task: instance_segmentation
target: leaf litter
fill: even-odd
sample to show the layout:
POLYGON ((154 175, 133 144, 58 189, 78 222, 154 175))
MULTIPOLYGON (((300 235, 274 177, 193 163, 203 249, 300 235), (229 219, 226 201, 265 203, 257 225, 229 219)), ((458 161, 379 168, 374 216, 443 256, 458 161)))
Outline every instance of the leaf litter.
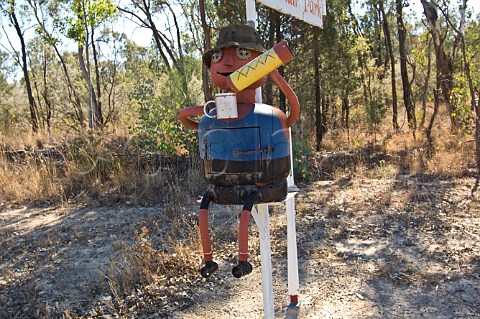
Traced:
MULTIPOLYGON (((67 205, 55 207, 11 207, 0 210, 0 318, 32 318, 36 317, 93 318, 262 318, 263 311, 258 232, 252 218, 250 228, 250 259, 254 267, 253 273, 241 279, 232 278, 230 272, 237 255, 236 236, 240 207, 211 205, 211 235, 219 271, 208 279, 200 279, 201 253, 196 225, 197 205, 192 202, 173 217, 161 207, 137 207, 133 206, 93 207, 67 205)), ((393 178, 380 179, 357 177, 299 185, 301 190, 296 199, 296 216, 300 282, 301 318, 480 318, 480 203, 478 194, 470 195, 475 179, 467 177, 443 178, 420 175, 400 175, 393 178)), ((286 238, 286 218, 282 206, 271 209, 271 238, 276 317, 285 318, 288 300, 286 238)))

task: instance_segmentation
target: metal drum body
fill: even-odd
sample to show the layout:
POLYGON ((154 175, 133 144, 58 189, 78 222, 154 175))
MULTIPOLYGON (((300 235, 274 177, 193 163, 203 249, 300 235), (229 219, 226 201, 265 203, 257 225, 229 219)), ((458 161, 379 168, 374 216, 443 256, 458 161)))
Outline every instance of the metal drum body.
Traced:
POLYGON ((242 204, 250 191, 259 191, 257 202, 269 202, 283 200, 287 194, 287 184, 286 179, 290 172, 290 152, 289 133, 286 124, 286 116, 282 111, 269 105, 257 103, 244 117, 233 120, 220 120, 203 116, 199 123, 198 129, 200 154, 205 178, 209 184, 208 189, 212 194, 214 202, 222 204, 242 204))

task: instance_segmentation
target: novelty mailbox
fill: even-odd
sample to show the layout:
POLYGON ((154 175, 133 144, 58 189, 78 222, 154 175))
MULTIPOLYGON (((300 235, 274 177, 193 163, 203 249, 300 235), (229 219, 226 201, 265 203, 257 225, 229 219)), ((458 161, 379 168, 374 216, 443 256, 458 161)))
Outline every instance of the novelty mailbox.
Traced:
POLYGON ((203 61, 210 69, 212 81, 219 88, 228 92, 215 95, 215 101, 208 101, 204 106, 194 106, 183 109, 179 115, 181 122, 190 128, 198 130, 200 156, 203 170, 208 186, 200 204, 199 221, 200 233, 205 264, 201 269, 201 275, 206 278, 219 268, 213 259, 208 228, 208 208, 210 202, 227 205, 243 205, 238 234, 239 264, 232 269, 232 273, 237 279, 251 272, 252 267, 248 260, 248 222, 254 204, 281 201, 287 196, 287 177, 290 172, 290 152, 289 127, 293 125, 299 114, 299 102, 294 92, 276 69, 294 58, 284 40, 267 51, 262 45, 260 38, 255 28, 245 25, 230 25, 220 30, 215 48, 204 52, 203 61), (290 105, 290 112, 288 116, 281 110, 273 106, 255 102, 255 89, 263 85, 269 76, 285 95, 290 105), (192 116, 202 116, 198 122, 192 116))

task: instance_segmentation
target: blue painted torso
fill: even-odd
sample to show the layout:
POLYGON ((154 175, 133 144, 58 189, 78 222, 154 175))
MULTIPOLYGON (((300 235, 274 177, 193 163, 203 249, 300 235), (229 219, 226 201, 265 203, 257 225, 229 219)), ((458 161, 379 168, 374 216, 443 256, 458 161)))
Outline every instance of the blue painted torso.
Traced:
POLYGON ((235 185, 268 185, 286 178, 290 171, 290 156, 289 135, 285 123, 285 115, 280 110, 265 104, 255 104, 252 110, 242 118, 231 120, 218 120, 203 116, 199 123, 199 142, 200 156, 202 160, 206 179, 209 183, 226 186, 235 185))

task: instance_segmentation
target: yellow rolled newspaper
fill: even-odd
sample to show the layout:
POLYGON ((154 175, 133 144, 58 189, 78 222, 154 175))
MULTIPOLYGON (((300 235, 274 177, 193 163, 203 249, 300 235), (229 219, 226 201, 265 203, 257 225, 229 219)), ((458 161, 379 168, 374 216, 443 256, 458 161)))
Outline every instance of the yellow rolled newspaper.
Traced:
POLYGON ((282 40, 273 47, 231 74, 227 78, 227 85, 236 93, 240 92, 281 66, 291 61, 294 57, 284 40, 282 40))

